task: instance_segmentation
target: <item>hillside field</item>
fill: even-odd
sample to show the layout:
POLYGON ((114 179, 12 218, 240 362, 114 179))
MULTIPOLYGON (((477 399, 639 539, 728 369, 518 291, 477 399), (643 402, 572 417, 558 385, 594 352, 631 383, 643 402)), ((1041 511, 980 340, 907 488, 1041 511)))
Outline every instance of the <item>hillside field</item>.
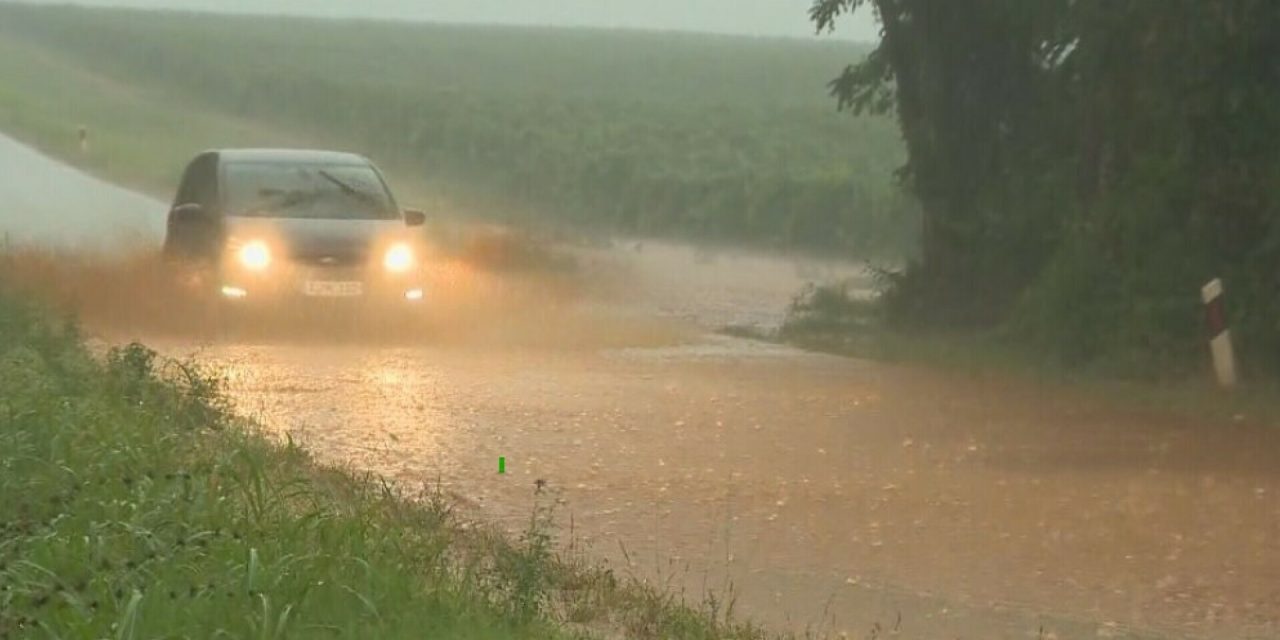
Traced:
POLYGON ((900 255, 914 245, 916 205, 893 184, 892 173, 905 159, 897 131, 888 118, 856 118, 836 112, 825 82, 866 52, 857 44, 650 32, 469 26, 255 17, 0 4, 0 85, 0 126, 48 150, 73 155, 74 131, 83 121, 108 144, 115 135, 134 157, 107 171, 158 191, 174 181, 183 159, 203 147, 248 144, 325 145, 363 151, 415 184, 411 190, 437 205, 493 218, 638 234, 845 253, 900 255))

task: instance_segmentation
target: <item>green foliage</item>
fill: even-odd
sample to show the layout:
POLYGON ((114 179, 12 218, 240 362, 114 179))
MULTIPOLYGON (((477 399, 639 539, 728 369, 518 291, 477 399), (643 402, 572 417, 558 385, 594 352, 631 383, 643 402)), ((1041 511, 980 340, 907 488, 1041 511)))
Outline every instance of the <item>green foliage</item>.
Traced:
POLYGON ((824 250, 898 255, 912 248, 915 232, 914 203, 894 188, 890 174, 903 159, 902 145, 888 118, 842 118, 820 95, 825 78, 848 58, 863 55, 859 45, 654 33, 423 25, 7 6, 0 8, 0 33, 122 83, 165 91, 195 107, 303 131, 310 142, 358 149, 454 198, 512 218, 548 220, 642 234, 682 236, 824 250))
POLYGON ((509 592, 506 598, 510 607, 510 614, 521 620, 533 619, 543 611, 547 604, 551 587, 551 580, 545 569, 552 560, 554 552, 554 540, 551 534, 552 521, 550 508, 538 505, 531 516, 529 526, 520 538, 519 545, 508 548, 498 557, 498 570, 508 578, 509 592))
POLYGON ((820 28, 858 5, 874 5, 885 32, 879 49, 831 85, 842 107, 877 110, 891 97, 910 153, 902 175, 924 205, 922 260, 899 277, 885 304, 892 319, 913 323, 988 327, 1004 325, 1060 362, 1104 364, 1128 371, 1181 369, 1203 353, 1198 290, 1213 276, 1225 279, 1236 333, 1250 366, 1280 371, 1280 209, 1280 79, 1274 61, 1280 53, 1280 5, 1262 0, 1215 3, 1185 0, 1158 3, 992 0, 939 3, 926 0, 817 0, 811 13, 820 28))
POLYGON ((878 320, 877 311, 880 307, 867 300, 860 300, 852 296, 846 283, 820 285, 810 285, 795 296, 788 310, 787 319, 780 331, 780 337, 787 339, 800 339, 827 338, 858 333, 867 329, 878 320))

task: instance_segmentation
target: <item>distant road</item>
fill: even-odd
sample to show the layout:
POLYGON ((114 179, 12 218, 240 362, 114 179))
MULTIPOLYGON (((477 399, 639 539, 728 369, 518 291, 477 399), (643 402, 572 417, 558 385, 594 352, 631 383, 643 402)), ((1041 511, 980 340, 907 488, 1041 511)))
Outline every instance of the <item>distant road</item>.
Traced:
POLYGON ((36 245, 52 248, 90 250, 115 250, 127 247, 158 246, 163 237, 165 205, 151 198, 95 178, 49 157, 5 135, 0 133, 0 239, 7 239, 8 245, 36 245))

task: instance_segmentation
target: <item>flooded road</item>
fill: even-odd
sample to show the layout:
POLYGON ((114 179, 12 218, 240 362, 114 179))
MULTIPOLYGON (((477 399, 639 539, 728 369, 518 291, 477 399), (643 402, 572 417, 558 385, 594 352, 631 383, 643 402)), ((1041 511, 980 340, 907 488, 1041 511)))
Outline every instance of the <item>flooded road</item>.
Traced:
MULTIPOLYGON (((116 330, 113 339, 142 338, 171 356, 195 356, 224 373, 238 406, 280 437, 291 436, 327 462, 371 470, 410 487, 438 483, 478 514, 515 531, 525 528, 534 505, 554 505, 561 541, 573 538, 620 571, 670 586, 696 604, 706 589, 733 593, 738 614, 779 627, 868 638, 873 626, 911 638, 1275 637, 1280 634, 1280 434, 1249 424, 1211 424, 1115 407, 1098 398, 1032 382, 951 374, 826 356, 718 335, 709 329, 727 325, 776 326, 794 292, 810 279, 861 278, 861 265, 789 260, 752 254, 712 254, 681 246, 630 243, 583 254, 589 272, 603 274, 608 286, 569 305, 492 306, 467 340, 426 336, 397 345, 176 338, 116 330)), ((67 177, 56 193, 94 193, 92 183, 67 177)), ((37 219, 9 211, 6 231, 21 232, 37 219)), ((40 207, 75 206, 45 197, 40 207)), ((12 180, 14 192, 39 181, 12 180)))
MULTIPOLYGON (((409 486, 439 483, 480 514, 518 532, 527 525, 534 504, 554 504, 562 540, 570 535, 621 570, 683 591, 696 603, 705 589, 732 590, 740 612, 778 627, 864 635, 877 623, 915 637, 1003 637, 1090 637, 1275 637, 1280 604, 1280 476, 1273 463, 1280 439, 1273 430, 1237 425, 1211 425, 1118 409, 1090 397, 1026 382, 973 378, 826 356, 721 336, 681 322, 768 321, 783 292, 717 297, 715 287, 698 285, 733 274, 733 255, 700 261, 707 270, 672 285, 663 279, 684 248, 666 246, 650 254, 662 264, 644 265, 645 252, 621 251, 621 271, 636 278, 633 311, 679 316, 647 333, 609 331, 611 319, 588 305, 577 320, 593 332, 570 347, 466 344, 376 348, 267 344, 164 345, 171 354, 194 353, 225 371, 240 406, 276 432, 301 442, 324 460, 375 471, 409 486), (647 336, 633 347, 616 336, 647 336), (497 457, 506 457, 506 475, 497 474, 497 457)), ((797 267, 777 259, 775 277, 737 286, 791 286, 797 267)))

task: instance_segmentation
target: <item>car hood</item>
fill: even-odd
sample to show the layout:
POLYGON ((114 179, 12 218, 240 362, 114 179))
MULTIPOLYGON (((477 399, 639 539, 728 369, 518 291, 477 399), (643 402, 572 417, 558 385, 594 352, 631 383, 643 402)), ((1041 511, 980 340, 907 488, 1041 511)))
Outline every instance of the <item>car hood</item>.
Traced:
POLYGON ((302 260, 334 258, 345 261, 349 259, 363 259, 383 245, 408 238, 408 229, 401 220, 369 220, 237 217, 228 216, 225 220, 228 242, 232 246, 255 239, 264 240, 289 257, 302 260))

